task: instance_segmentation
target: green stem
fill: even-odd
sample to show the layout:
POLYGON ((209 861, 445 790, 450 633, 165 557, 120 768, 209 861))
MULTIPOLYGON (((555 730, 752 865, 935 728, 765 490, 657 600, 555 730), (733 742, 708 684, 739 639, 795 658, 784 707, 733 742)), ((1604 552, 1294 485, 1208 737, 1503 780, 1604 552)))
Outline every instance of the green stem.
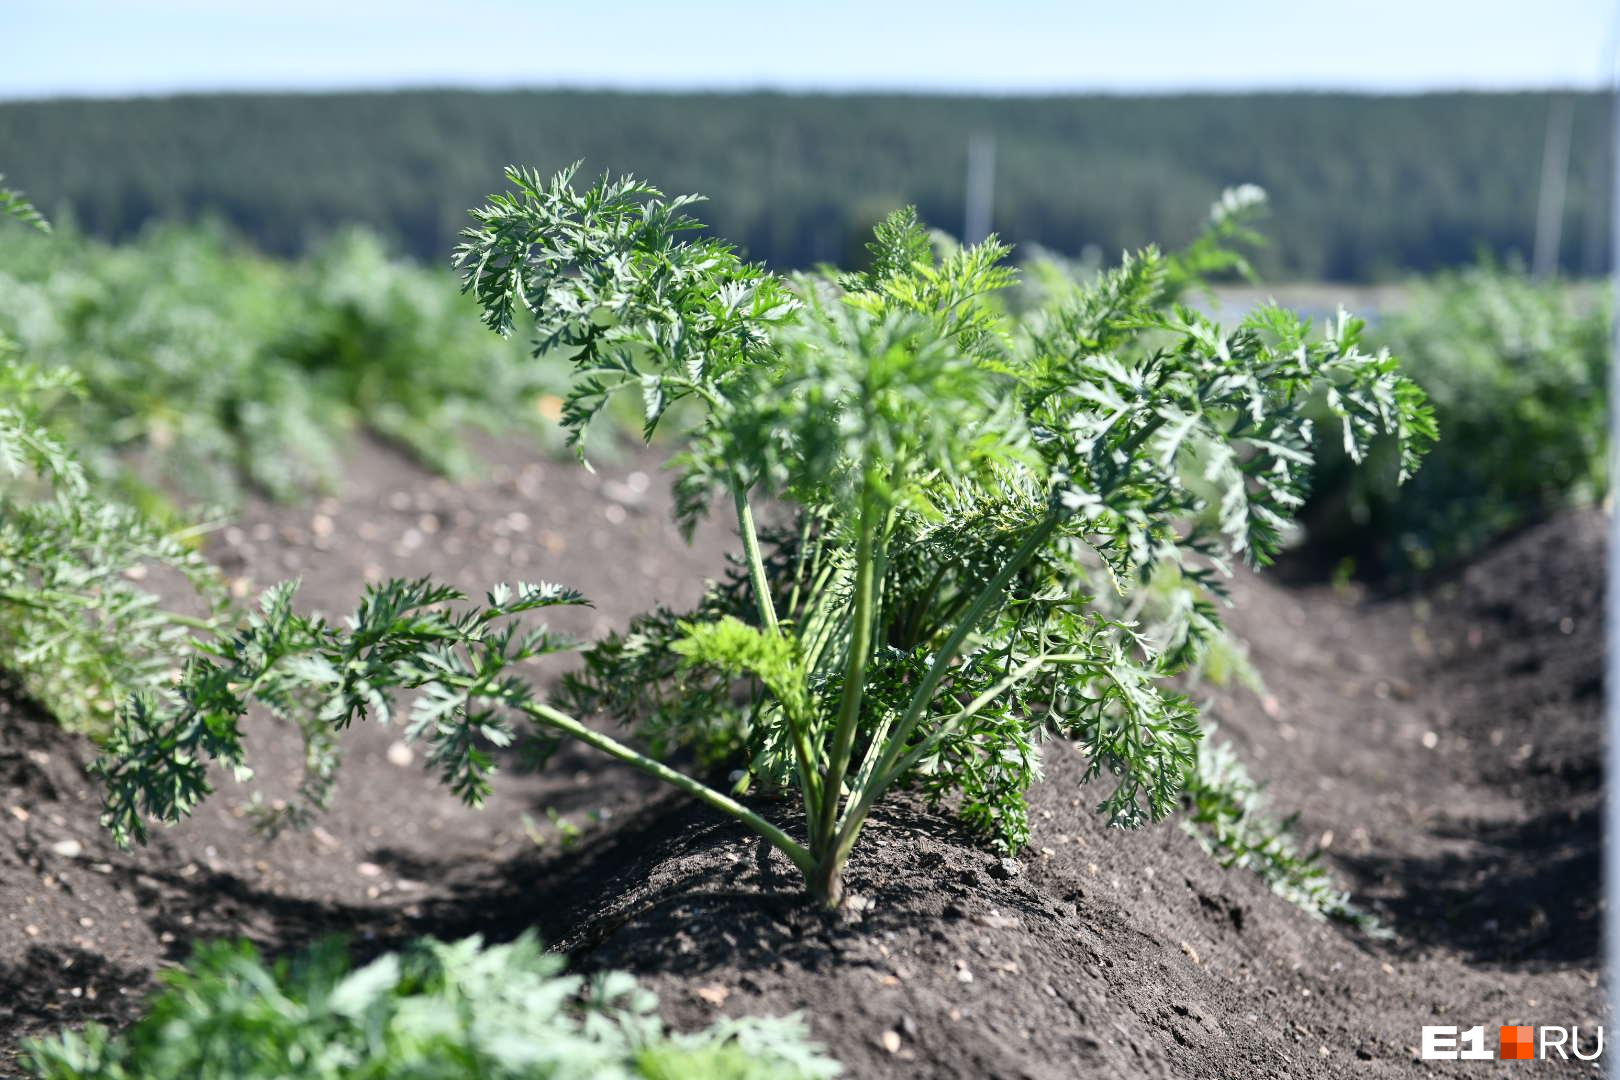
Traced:
MULTIPOLYGON (((44 612, 56 612, 54 607, 29 595, 10 591, 0 591, 0 603, 7 603, 44 612)), ((165 621, 200 631, 213 631, 216 627, 209 620, 164 610, 157 613, 165 621)), ((98 602, 74 594, 52 593, 42 593, 38 595, 47 596, 80 607, 96 607, 98 602)))
POLYGON ((1033 528, 1020 546, 976 596, 934 658, 927 673, 912 695, 896 733, 896 747, 908 738, 949 667, 954 662, 967 639, 978 627, 984 617, 1000 600, 1010 579, 1044 544, 1060 521, 1059 511, 1052 509, 1033 528))
MULTIPOLYGON (((744 545, 751 585, 763 627, 768 634, 775 636, 781 633, 771 594, 751 508, 744 486, 738 478, 733 477, 732 488, 739 529, 744 545)), ((789 729, 795 753, 799 786, 809 820, 815 821, 820 810, 821 792, 814 758, 808 739, 807 720, 793 715, 793 710, 783 702, 783 718, 789 729)))
POLYGON ((1046 666, 1095 663, 1095 657, 1079 653, 1042 654, 1032 658, 1010 671, 996 684, 982 693, 959 711, 943 719, 937 728, 933 730, 876 782, 876 790, 883 790, 926 756, 963 724, 1012 687, 1046 666))
POLYGON ((778 621, 771 596, 751 507, 745 489, 740 480, 734 478, 731 484, 739 529, 744 545, 750 580, 763 627, 772 634, 779 631, 778 621))
POLYGON ((214 631, 216 628, 213 623, 205 619, 172 612, 164 612, 163 617, 168 621, 195 630, 207 632, 214 631))
POLYGON ((969 637, 992 608, 999 602, 1010 579, 1045 543, 1060 521, 1060 511, 1054 507, 1049 510, 993 578, 983 587, 935 656, 926 675, 916 688, 900 721, 887 739, 883 754, 871 772, 868 783, 844 816, 837 847, 847 853, 870 807, 892 778, 894 767, 944 676, 969 637))
POLYGON ((808 878, 813 872, 816 864, 809 851, 783 831, 743 804, 674 769, 663 764, 549 706, 530 702, 518 707, 538 723, 570 735, 595 748, 679 789, 740 822, 783 852, 808 878))
POLYGON ((924 622, 927 617, 930 603, 942 582, 948 570, 955 566, 957 559, 946 559, 941 562, 924 587, 916 596, 904 622, 904 648, 916 643, 920 640, 924 622))
POLYGON ((819 673, 822 669, 822 656, 828 648, 837 630, 832 612, 826 602, 829 595, 829 585, 838 569, 837 561, 828 558, 812 581, 806 596, 804 613, 798 625, 807 670, 819 673))
POLYGON ((839 715, 834 732, 826 779, 822 786, 821 821, 812 836, 812 844, 818 848, 832 840, 836 829, 839 800, 857 732, 868 656, 871 650, 876 561, 874 554, 877 527, 875 502, 869 492, 863 492, 856 560, 855 601, 839 715))
POLYGON ((785 611, 789 619, 793 619, 795 613, 798 609, 802 586, 805 582, 805 572, 813 523, 811 516, 807 512, 803 514, 803 522, 794 567, 792 588, 785 611))

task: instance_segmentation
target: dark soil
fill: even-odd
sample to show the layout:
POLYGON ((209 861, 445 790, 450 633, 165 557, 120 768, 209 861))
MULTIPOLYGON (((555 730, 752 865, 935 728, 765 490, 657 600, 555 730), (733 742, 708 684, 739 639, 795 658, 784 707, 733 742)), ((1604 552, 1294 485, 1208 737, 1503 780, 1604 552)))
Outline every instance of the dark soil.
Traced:
MULTIPOLYGON (((229 787, 193 821, 129 856, 112 850, 95 827, 95 794, 81 772, 89 749, 16 702, 0 710, 0 1072, 15 1038, 90 1019, 127 1020, 155 970, 183 958, 194 938, 233 933, 281 950, 341 930, 374 949, 417 933, 511 935, 533 925, 584 968, 624 967, 647 977, 673 1023, 697 1025, 717 1015, 802 1010, 854 1077, 1348 1077, 1447 1074, 1446 1063, 1415 1061, 1422 1024, 1598 1023, 1603 518, 1586 512, 1528 531, 1421 598, 1379 599, 1240 576, 1231 619, 1268 686, 1264 697, 1240 689, 1210 690, 1212 714, 1282 811, 1299 811, 1301 835, 1394 934, 1385 940, 1305 915, 1244 871, 1223 871, 1174 823, 1126 834, 1103 827, 1072 748, 1049 745, 1032 846, 1016 860, 999 860, 920 807, 891 805, 865 834, 850 873, 857 911, 834 919, 800 905, 793 869, 728 824, 581 750, 539 776, 504 777, 488 810, 465 811, 404 756, 395 731, 374 725, 353 732, 338 806, 311 833, 254 838, 229 787), (585 830, 569 847, 547 808, 585 830)), ((218 548, 229 568, 260 583, 302 572, 305 604, 342 612, 365 575, 434 573, 471 589, 518 576, 578 585, 598 604, 570 628, 588 635, 660 600, 691 601, 729 543, 718 525, 686 549, 668 524, 665 488, 648 466, 607 468, 595 479, 570 463, 534 465, 512 450, 483 482, 456 487, 428 478, 379 447, 356 460, 345 497, 314 509, 256 506, 218 548)), ((285 786, 294 758, 286 737, 267 729, 261 776, 285 786)))

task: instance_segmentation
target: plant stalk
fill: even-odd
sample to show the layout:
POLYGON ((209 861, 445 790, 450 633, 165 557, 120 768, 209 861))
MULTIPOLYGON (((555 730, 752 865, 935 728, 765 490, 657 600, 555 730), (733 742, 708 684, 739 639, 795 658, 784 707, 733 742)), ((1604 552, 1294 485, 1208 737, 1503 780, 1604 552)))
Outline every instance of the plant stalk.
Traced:
POLYGON ((763 627, 773 635, 780 630, 764 566, 756 528, 747 494, 740 480, 734 478, 731 484, 739 529, 743 541, 750 579, 763 627))
MULTIPOLYGON (((206 619, 167 610, 162 610, 156 613, 165 621, 194 630, 211 632, 216 629, 215 624, 206 619)), ((8 591, 0 591, 0 604, 6 603, 41 611, 53 611, 50 605, 41 602, 25 594, 8 591)), ((71 602, 81 607, 94 607, 97 603, 84 597, 73 594, 52 593, 48 595, 71 602)))
MULTIPOLYGON (((733 476, 732 487, 740 535, 743 541, 750 579, 763 628, 768 634, 779 635, 781 631, 771 594, 750 503, 741 480, 733 476)), ((791 735, 795 753, 800 791, 806 807, 807 820, 818 821, 822 796, 815 760, 808 739, 808 733, 802 718, 795 718, 784 702, 783 717, 791 735)))
POLYGON ((847 853, 841 857, 828 856, 823 862, 817 864, 813 872, 807 875, 807 884, 812 900, 820 906, 829 911, 836 911, 842 904, 844 897, 843 872, 847 859, 847 853))
POLYGON ((874 551, 877 527, 876 512, 871 495, 863 492, 856 560, 855 604, 839 713, 828 761, 828 771, 822 787, 821 819, 811 834, 812 848, 830 853, 837 826, 839 802, 858 727, 868 655, 871 649, 876 569, 874 551))
POLYGON ((683 791, 740 822, 780 850, 811 881, 817 869, 817 864, 807 849, 750 808, 694 779, 661 763, 549 706, 530 702, 519 706, 524 713, 540 724, 568 734, 593 747, 683 791))
POLYGON ((873 803, 893 779, 894 767, 944 676, 971 634, 1000 598, 1012 576, 1042 547, 1061 520, 1061 513, 1054 505, 1045 515, 994 577, 982 588, 934 658, 926 674, 915 690, 901 719, 887 739, 883 753, 870 773, 868 782, 843 817, 835 852, 847 856, 873 803))

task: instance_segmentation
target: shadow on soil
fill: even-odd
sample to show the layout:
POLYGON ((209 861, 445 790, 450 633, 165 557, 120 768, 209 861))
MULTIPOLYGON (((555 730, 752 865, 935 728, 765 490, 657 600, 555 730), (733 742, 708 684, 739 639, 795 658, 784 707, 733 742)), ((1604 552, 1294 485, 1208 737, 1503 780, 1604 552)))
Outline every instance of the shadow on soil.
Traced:
POLYGON ((1455 844, 1459 849, 1434 858, 1341 857, 1340 861, 1362 880, 1400 882, 1398 893, 1384 901, 1384 914, 1403 937, 1418 943, 1413 949, 1441 946, 1457 950, 1475 963, 1532 971, 1596 963, 1601 949, 1601 812, 1590 805, 1579 812, 1550 811, 1521 824, 1473 829, 1453 828, 1436 832, 1437 838, 1455 844))

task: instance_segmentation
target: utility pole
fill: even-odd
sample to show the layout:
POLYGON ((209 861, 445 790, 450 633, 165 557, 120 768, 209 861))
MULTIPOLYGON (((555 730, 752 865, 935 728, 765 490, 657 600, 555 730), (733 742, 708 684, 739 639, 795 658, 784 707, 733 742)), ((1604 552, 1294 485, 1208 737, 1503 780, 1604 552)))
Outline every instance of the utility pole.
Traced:
MULTIPOLYGON (((1620 1017, 1620 993, 1616 993, 1620 970, 1620 790, 1620 668, 1620 589, 1612 586, 1620 580, 1620 517, 1615 514, 1613 487, 1620 462, 1620 3, 1616 4, 1602 58, 1600 85, 1607 89, 1610 109, 1610 201, 1609 205, 1611 301, 1610 350, 1608 380, 1608 535, 1605 602, 1605 756, 1603 860, 1604 904, 1603 952, 1607 1027, 1612 1031, 1620 1017)), ((1612 1055, 1604 1070, 1606 1076, 1620 1080, 1620 1057, 1612 1055)))
POLYGON ((995 145, 993 135, 979 132, 971 137, 968 146, 964 223, 962 239, 964 243, 977 243, 985 239, 991 231, 995 164, 995 145))
POLYGON ((1563 95, 1554 99, 1550 105, 1545 138, 1531 272, 1535 278, 1544 280, 1557 276, 1563 227, 1573 114, 1573 96, 1563 95))

